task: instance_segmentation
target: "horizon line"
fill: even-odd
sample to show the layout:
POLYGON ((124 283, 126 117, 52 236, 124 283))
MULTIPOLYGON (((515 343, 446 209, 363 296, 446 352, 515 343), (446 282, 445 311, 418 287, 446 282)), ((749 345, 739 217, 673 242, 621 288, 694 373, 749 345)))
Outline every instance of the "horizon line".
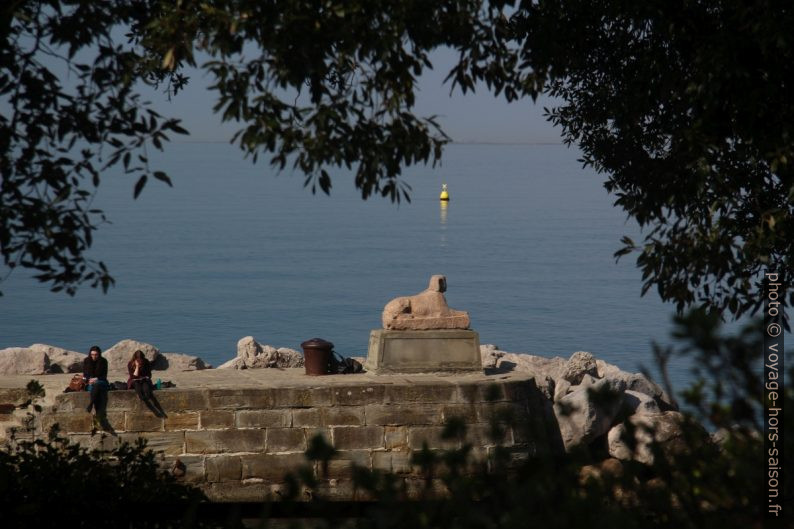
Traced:
MULTIPOLYGON (((506 145, 541 146, 564 145, 562 141, 557 142, 553 141, 528 141, 526 142, 516 141, 456 141, 448 141, 448 144, 463 145, 506 145)), ((206 144, 218 144, 222 143, 227 144, 233 144, 229 141, 225 140, 180 140, 172 140, 170 143, 177 144, 195 144, 199 143, 206 144)))

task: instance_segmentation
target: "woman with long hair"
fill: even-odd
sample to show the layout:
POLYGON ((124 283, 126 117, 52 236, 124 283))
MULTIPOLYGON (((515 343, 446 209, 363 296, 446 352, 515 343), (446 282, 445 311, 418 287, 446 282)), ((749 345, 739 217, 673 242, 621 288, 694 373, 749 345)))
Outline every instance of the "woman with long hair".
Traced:
POLYGON ((127 383, 128 389, 134 389, 141 400, 158 416, 164 415, 153 393, 154 388, 151 379, 152 374, 150 361, 145 356, 141 350, 136 350, 128 363, 128 369, 129 377, 127 383))

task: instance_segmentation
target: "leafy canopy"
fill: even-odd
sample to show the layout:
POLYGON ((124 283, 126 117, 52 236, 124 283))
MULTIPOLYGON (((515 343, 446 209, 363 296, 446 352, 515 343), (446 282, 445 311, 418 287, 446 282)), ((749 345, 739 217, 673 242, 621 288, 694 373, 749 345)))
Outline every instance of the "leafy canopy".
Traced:
MULTIPOLYGON (((679 311, 691 304, 737 317, 757 310, 762 302, 760 272, 768 267, 791 279, 794 250, 793 200, 794 196, 794 98, 794 43, 790 29, 794 15, 785 1, 658 1, 645 2, 589 1, 542 2, 517 20, 519 33, 526 33, 531 62, 548 61, 556 71, 547 90, 563 103, 548 112, 552 122, 562 127, 566 143, 579 145, 584 163, 607 175, 606 188, 618 198, 615 203, 644 228, 644 242, 636 244, 626 237, 616 257, 638 250, 637 266, 643 270, 643 293, 655 285, 662 299, 674 302, 679 311)), ((794 303, 794 291, 789 289, 788 304, 794 303)))
MULTIPOLYGON (((180 72, 186 65, 195 66, 198 52, 211 59, 201 66, 212 74, 220 118, 242 123, 234 141, 255 160, 260 152, 272 153, 271 163, 283 169, 289 162, 306 175, 306 186, 328 193, 332 185, 327 167, 344 167, 355 170, 355 184, 365 199, 376 193, 395 201, 409 199, 408 186, 398 179, 403 166, 438 161, 447 138, 433 117, 418 117, 413 111, 417 77, 431 65, 427 54, 438 46, 453 46, 466 51, 471 77, 491 80, 500 89, 504 84, 502 72, 489 64, 490 47, 502 45, 491 30, 504 24, 500 2, 491 7, 478 2, 384 0, 361 2, 234 1, 230 0, 163 2, 144 0, 93 1, 15 1, 2 8, 0 53, 0 100, 11 109, 0 118, 0 150, 3 154, 0 196, 0 250, 7 267, 20 266, 38 271, 37 278, 71 294, 85 280, 106 290, 114 282, 104 264, 85 258, 94 232, 106 218, 90 204, 104 171, 120 162, 127 173, 136 175, 135 198, 151 177, 170 183, 168 175, 149 166, 147 149, 160 149, 170 134, 186 134, 176 119, 162 118, 140 96, 146 85, 163 88, 173 97, 188 80, 180 72), (53 64, 69 73, 66 80, 53 64)), ((530 92, 535 95, 541 85, 534 84, 530 92)))
POLYGON ((0 54, 0 95, 12 110, 0 117, 1 184, 0 195, 0 250, 6 265, 36 269, 38 278, 72 294, 84 280, 106 289, 113 281, 104 265, 85 258, 92 233, 105 218, 90 203, 104 169, 119 163, 137 178, 135 197, 151 177, 170 182, 167 175, 149 167, 145 150, 162 147, 169 134, 184 133, 177 120, 160 117, 139 97, 143 86, 162 87, 173 97, 186 82, 182 68, 195 65, 198 55, 210 57, 202 67, 212 75, 220 119, 241 123, 234 140, 252 159, 265 152, 280 169, 290 164, 306 175, 306 186, 328 193, 332 184, 328 167, 350 168, 363 199, 378 194, 395 201, 409 199, 409 187, 398 178, 404 166, 438 161, 447 138, 434 118, 414 113, 416 78, 431 66, 428 53, 441 46, 456 49, 460 55, 447 80, 464 93, 480 85, 511 100, 546 92, 560 103, 547 111, 549 120, 560 126, 565 141, 582 149, 582 162, 607 175, 606 188, 616 196, 616 204, 644 228, 642 243, 625 238, 616 256, 637 251, 646 291, 653 287, 680 310, 692 304, 737 317, 757 310, 761 301, 759 274, 763 267, 774 267, 784 279, 792 277, 792 80, 792 12, 783 1, 654 1, 590 0, 530 2, 476 1, 253 1, 231 0, 162 2, 139 0, 92 1, 13 1, 2 10, 0 54), (71 73, 67 84, 51 66, 56 59, 71 73))

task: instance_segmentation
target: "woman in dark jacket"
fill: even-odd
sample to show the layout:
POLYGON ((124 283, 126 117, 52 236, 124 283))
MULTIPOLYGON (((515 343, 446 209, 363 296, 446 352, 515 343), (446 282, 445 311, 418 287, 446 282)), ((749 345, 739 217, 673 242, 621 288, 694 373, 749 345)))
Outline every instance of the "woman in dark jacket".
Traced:
POLYGON ((93 407, 96 411, 95 422, 105 417, 107 401, 107 393, 109 386, 107 379, 108 363, 106 359, 101 356, 101 349, 97 346, 91 346, 88 357, 83 361, 83 375, 86 380, 87 388, 90 392, 90 401, 87 410, 90 413, 93 407))
POLYGON ((153 393, 153 385, 151 379, 152 374, 150 362, 141 350, 136 350, 128 364, 128 369, 129 377, 127 383, 128 389, 134 389, 141 400, 158 416, 164 416, 159 404, 153 393))
POLYGON ((136 350, 128 364, 128 369, 129 377, 127 383, 128 389, 135 389, 137 393, 142 400, 148 400, 152 395, 151 372, 151 365, 149 361, 141 350, 136 350))

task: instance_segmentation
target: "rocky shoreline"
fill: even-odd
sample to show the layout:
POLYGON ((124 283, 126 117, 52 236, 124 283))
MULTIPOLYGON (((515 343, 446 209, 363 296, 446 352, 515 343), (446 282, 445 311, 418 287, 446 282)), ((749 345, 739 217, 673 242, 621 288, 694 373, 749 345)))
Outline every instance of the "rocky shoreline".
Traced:
MULTIPOLYGON (((47 344, 33 344, 27 347, 13 347, 0 349, 0 375, 43 375, 81 372, 86 354, 47 344)), ((141 350, 151 362, 153 371, 189 371, 210 369, 214 367, 197 356, 174 352, 162 352, 154 345, 130 339, 124 339, 101 353, 108 361, 108 369, 112 372, 125 372, 128 362, 135 350, 141 350)), ((247 336, 238 341, 236 357, 220 365, 216 369, 246 369, 275 367, 282 368, 303 366, 303 354, 293 349, 259 344, 253 337, 247 336)))
MULTIPOLYGON (((630 373, 595 357, 589 352, 574 352, 568 360, 558 357, 551 358, 500 351, 495 345, 481 345, 481 351, 484 368, 499 371, 517 371, 533 373, 537 385, 545 397, 547 420, 559 426, 561 446, 555 448, 567 452, 583 449, 617 460, 633 459, 651 465, 654 457, 651 448, 654 441, 661 443, 669 454, 674 454, 684 446, 684 416, 678 410, 678 405, 662 387, 641 373, 630 373), (635 443, 631 442, 625 423, 630 425, 635 443), (636 443, 636 450, 630 446, 636 443)), ((695 425, 705 441, 710 438, 706 430, 695 425)))

